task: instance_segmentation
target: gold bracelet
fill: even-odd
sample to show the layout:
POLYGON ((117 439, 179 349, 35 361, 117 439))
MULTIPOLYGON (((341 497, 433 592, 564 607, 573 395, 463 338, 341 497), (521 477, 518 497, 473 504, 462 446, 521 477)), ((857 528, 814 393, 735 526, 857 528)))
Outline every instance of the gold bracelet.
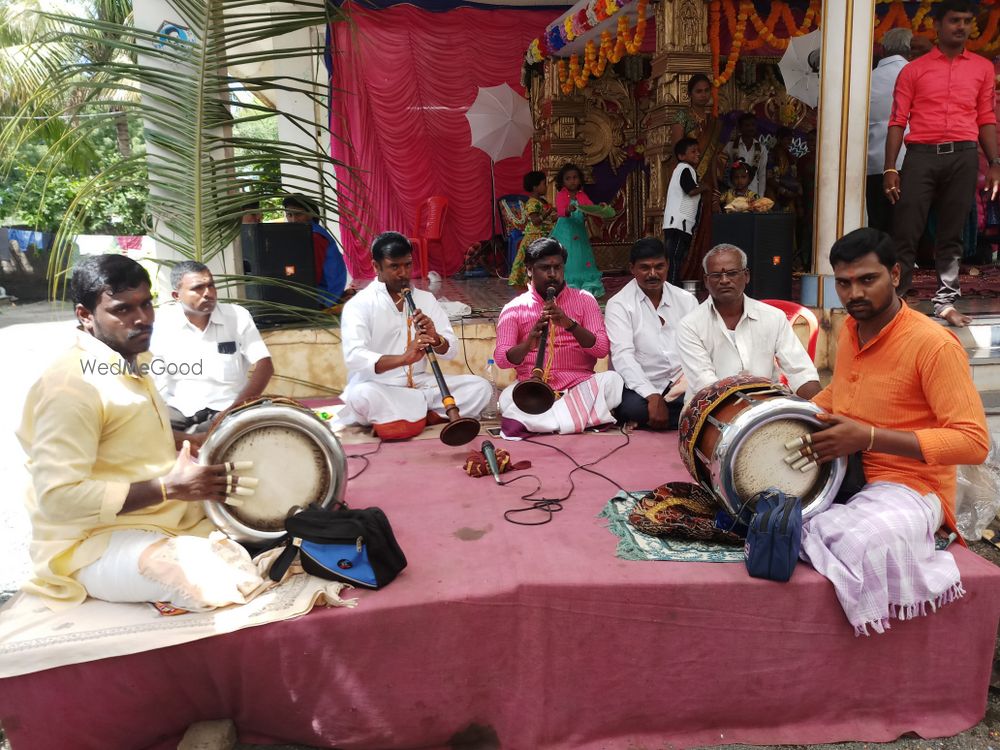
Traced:
POLYGON ((890 173, 897 174, 898 176, 899 172, 897 169, 893 168, 888 168, 883 171, 883 176, 890 173))
POLYGON ((875 437, 875 429, 874 425, 870 425, 870 441, 866 451, 872 451, 874 445, 875 437))
POLYGON ((168 501, 168 495, 164 480, 161 476, 158 481, 160 485, 163 503, 168 501))

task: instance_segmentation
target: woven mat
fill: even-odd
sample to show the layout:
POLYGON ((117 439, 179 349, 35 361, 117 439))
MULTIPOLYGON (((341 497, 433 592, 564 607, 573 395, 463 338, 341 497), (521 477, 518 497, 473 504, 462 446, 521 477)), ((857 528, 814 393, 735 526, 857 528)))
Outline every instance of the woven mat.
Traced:
POLYGON ((637 531, 628 521, 628 517, 637 500, 646 492, 628 494, 620 492, 608 502, 598 517, 608 520, 609 528, 619 539, 616 551, 617 557, 628 560, 650 560, 696 562, 743 562, 743 547, 700 541, 674 539, 650 536, 637 531))

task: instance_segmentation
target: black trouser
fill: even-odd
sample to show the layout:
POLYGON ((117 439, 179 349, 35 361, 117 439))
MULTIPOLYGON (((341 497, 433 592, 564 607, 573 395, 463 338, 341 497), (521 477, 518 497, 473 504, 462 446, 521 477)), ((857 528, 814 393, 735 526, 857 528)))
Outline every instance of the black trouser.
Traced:
MULTIPOLYGON (((649 417, 647 400, 634 391, 626 387, 623 390, 621 402, 614 412, 619 423, 635 423, 641 428, 647 428, 649 417)), ((683 398, 679 398, 674 401, 667 403, 668 411, 668 430, 676 430, 678 425, 679 417, 683 407, 683 398)))
POLYGON ((893 205, 888 200, 885 193, 883 175, 868 175, 866 179, 866 205, 868 217, 868 226, 892 234, 893 205))
POLYGON ((677 287, 683 288, 681 277, 683 267, 692 239, 692 235, 677 229, 664 229, 663 233, 668 263, 668 271, 667 282, 677 287))
POLYGON ((963 229, 974 199, 978 174, 978 151, 974 142, 966 142, 953 152, 940 154, 932 147, 922 147, 919 143, 908 147, 900 177, 900 197, 893 211, 893 234, 897 260, 902 268, 898 294, 904 295, 911 287, 917 245, 925 229, 930 208, 935 206, 938 222, 934 253, 939 285, 938 291, 934 298, 935 312, 952 303, 960 294, 958 276, 963 250, 963 229))
POLYGON ((168 406, 168 413, 173 431, 181 432, 188 432, 199 433, 206 432, 211 428, 214 418, 221 412, 207 408, 205 408, 197 412, 192 416, 188 417, 172 406, 168 406))

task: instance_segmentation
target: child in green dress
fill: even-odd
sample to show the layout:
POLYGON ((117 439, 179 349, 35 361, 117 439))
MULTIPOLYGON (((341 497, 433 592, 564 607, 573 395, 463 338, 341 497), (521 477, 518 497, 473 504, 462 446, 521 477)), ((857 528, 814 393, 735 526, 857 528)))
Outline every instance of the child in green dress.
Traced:
POLYGON ((604 296, 605 292, 589 239, 585 221, 586 215, 580 206, 595 206, 582 188, 583 180, 582 172, 575 164, 567 163, 560 170, 556 178, 556 186, 559 190, 556 200, 558 219, 550 237, 559 241, 567 251, 568 257, 565 266, 564 277, 567 285, 590 292, 596 297, 604 296))

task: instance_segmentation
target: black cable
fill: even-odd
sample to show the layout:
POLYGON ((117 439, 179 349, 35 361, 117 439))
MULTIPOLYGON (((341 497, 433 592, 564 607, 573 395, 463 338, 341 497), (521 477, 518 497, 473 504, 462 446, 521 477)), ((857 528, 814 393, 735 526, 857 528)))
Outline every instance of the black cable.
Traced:
POLYGON ((553 449, 569 459, 575 466, 566 477, 570 483, 569 492, 563 496, 554 498, 532 497, 542 486, 541 480, 535 474, 524 474, 507 481, 502 481, 500 486, 505 486, 525 478, 535 478, 537 487, 519 498, 531 504, 526 507, 509 509, 504 512, 504 519, 512 524, 529 526, 542 525, 550 522, 554 514, 563 509, 563 503, 571 497, 576 488, 572 475, 577 471, 582 470, 604 479, 628 495, 633 494, 611 478, 589 467, 596 465, 630 444, 630 435, 623 429, 619 428, 620 433, 626 437, 625 442, 617 446, 593 461, 582 464, 565 451, 557 446, 526 437, 523 441, 553 449), (514 519, 515 514, 537 511, 545 514, 543 520, 535 521, 523 521, 514 519))
POLYGON ((347 481, 351 481, 355 479, 365 472, 370 466, 370 462, 369 457, 374 455, 379 452, 383 444, 383 440, 379 440, 376 444, 376 448, 374 450, 361 454, 347 454, 345 459, 359 459, 364 461, 364 465, 356 474, 347 476, 347 481))

